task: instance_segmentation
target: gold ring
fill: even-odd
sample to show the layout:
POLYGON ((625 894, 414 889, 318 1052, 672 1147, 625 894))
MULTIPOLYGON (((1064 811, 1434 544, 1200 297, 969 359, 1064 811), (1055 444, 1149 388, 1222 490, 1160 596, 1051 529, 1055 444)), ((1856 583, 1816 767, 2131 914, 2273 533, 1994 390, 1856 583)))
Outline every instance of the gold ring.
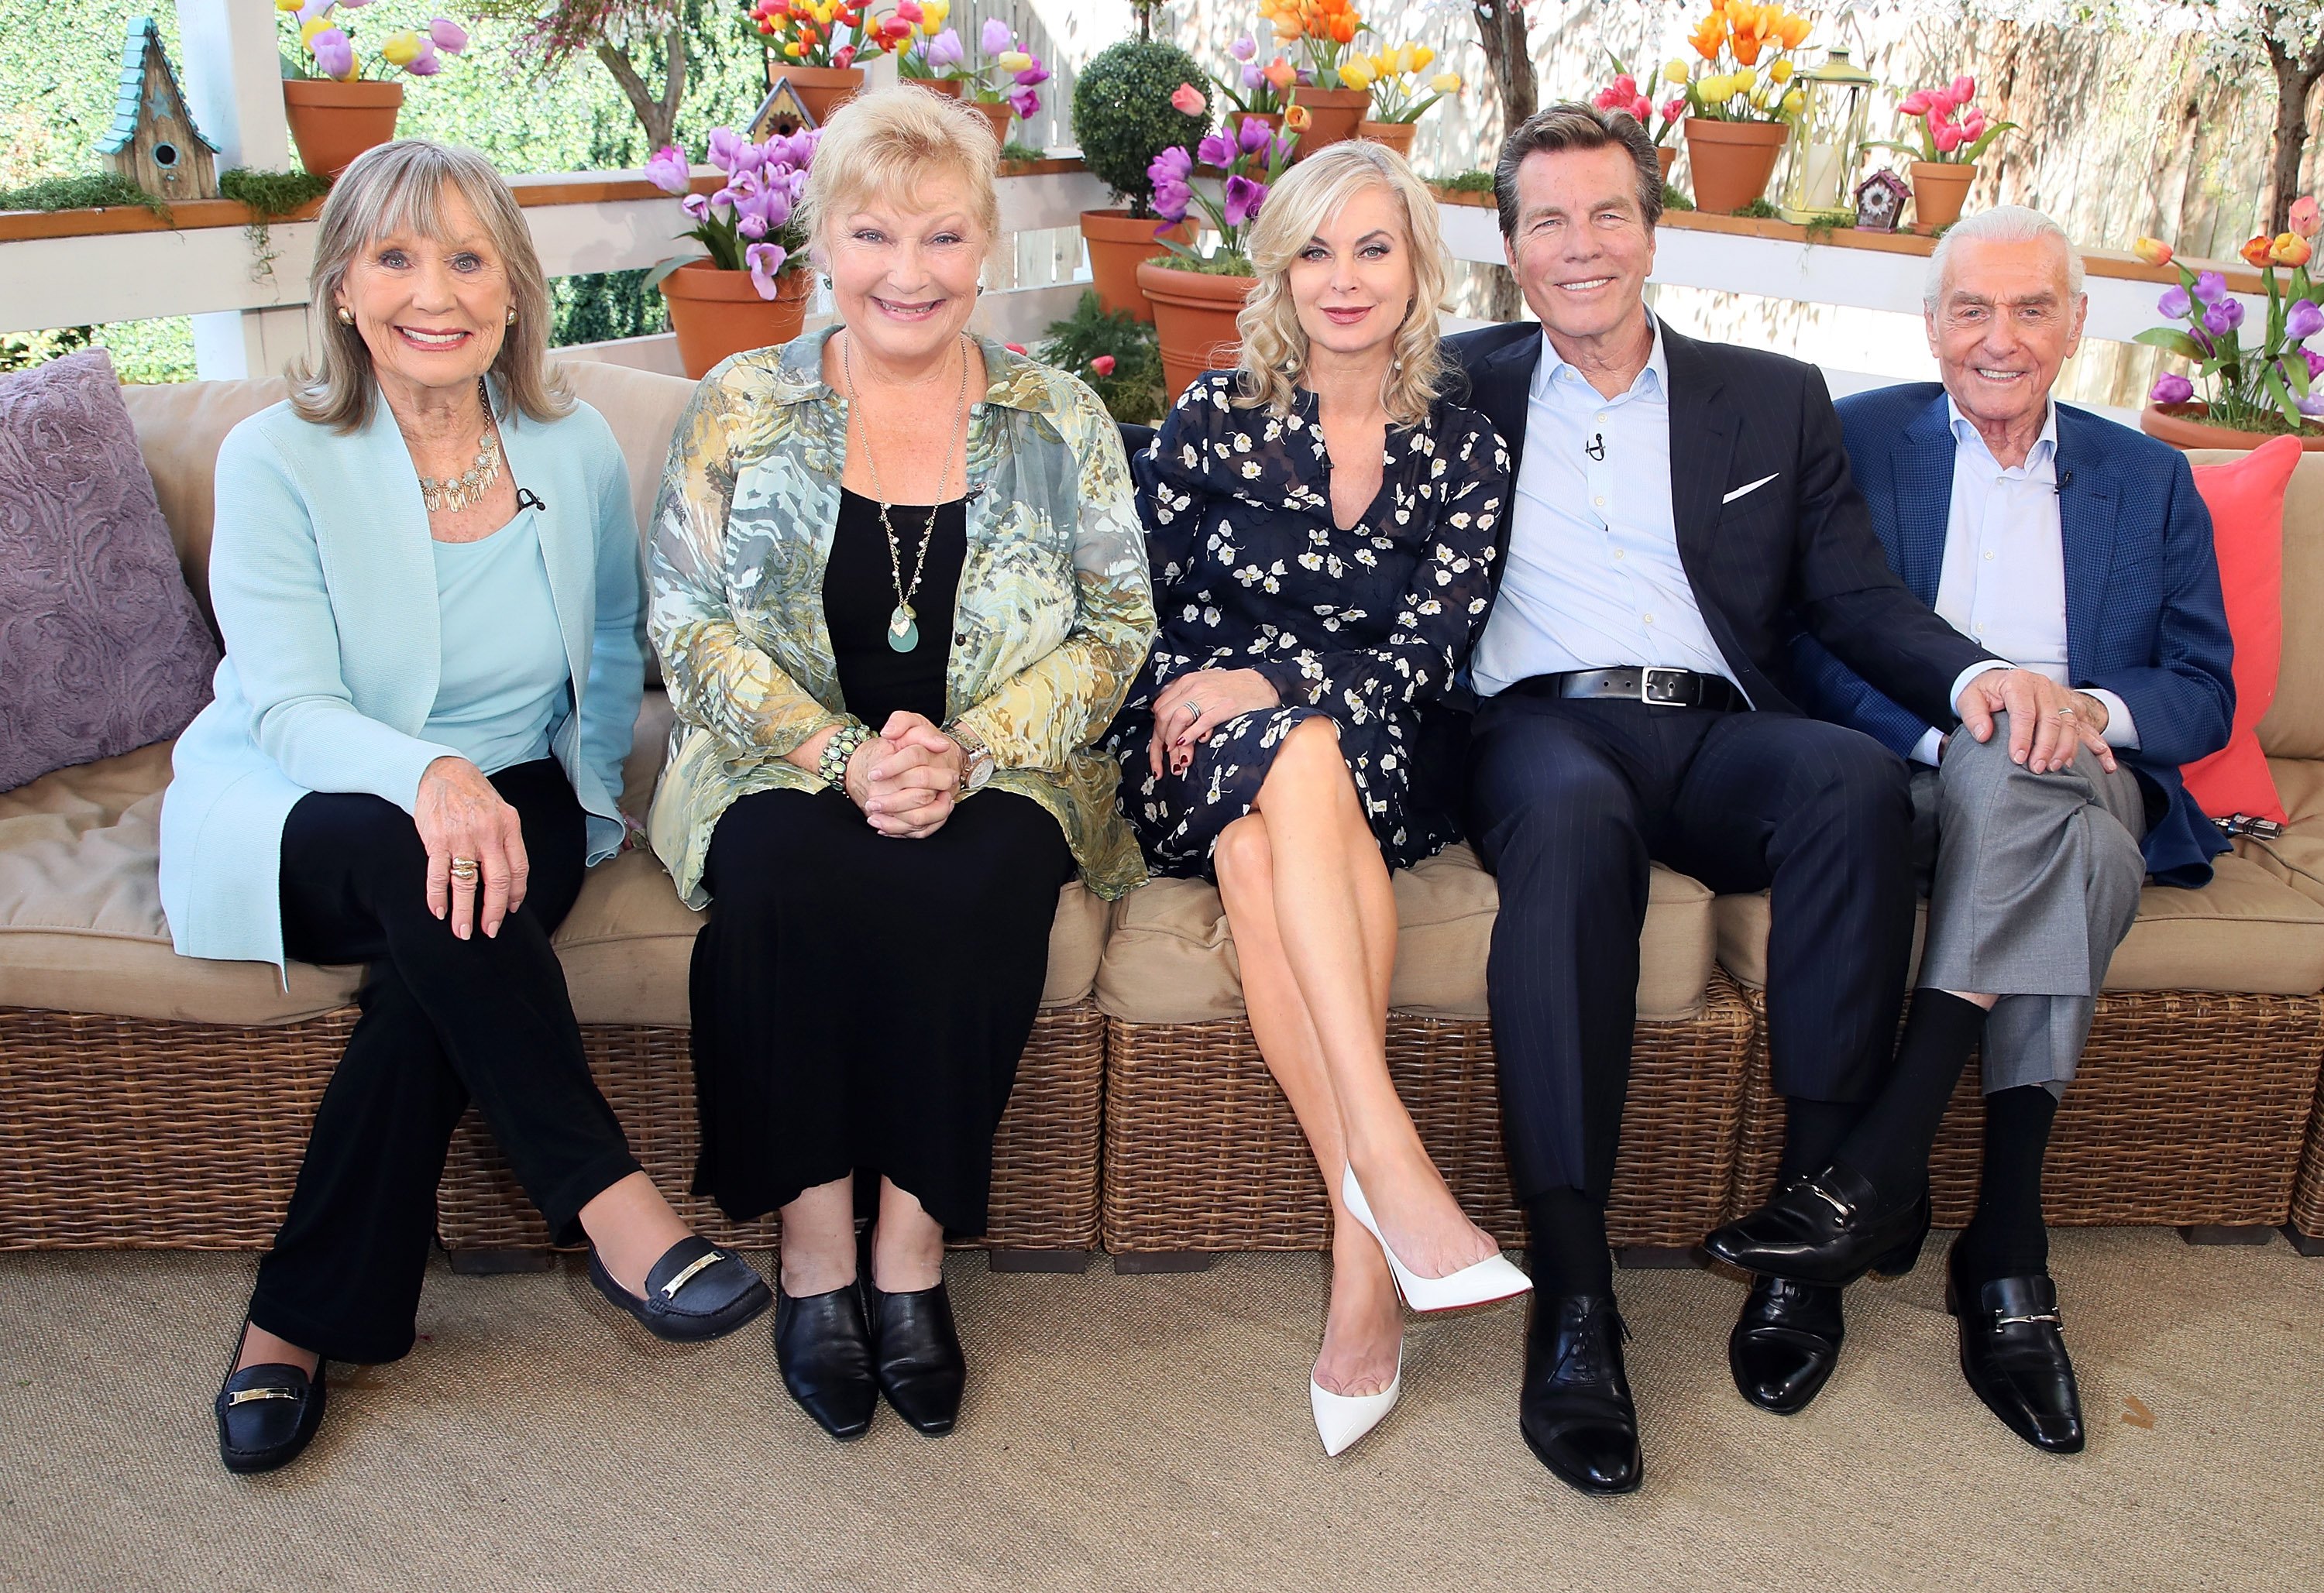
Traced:
POLYGON ((475 859, 455 857, 449 865, 449 874, 451 879, 465 884, 474 884, 478 878, 479 865, 475 859))

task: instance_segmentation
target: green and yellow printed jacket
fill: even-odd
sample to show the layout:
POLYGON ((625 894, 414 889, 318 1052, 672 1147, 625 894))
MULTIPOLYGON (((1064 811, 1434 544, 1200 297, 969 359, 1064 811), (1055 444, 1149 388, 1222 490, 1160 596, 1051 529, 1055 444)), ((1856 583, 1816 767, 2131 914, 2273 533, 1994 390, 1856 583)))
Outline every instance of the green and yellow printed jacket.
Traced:
MULTIPOLYGON (((856 723, 844 708, 821 594, 838 514, 849 428, 846 402, 820 376, 826 331, 725 360, 703 381, 678 425, 661 483, 649 548, 650 625, 678 720, 648 824, 650 841, 690 907, 707 901, 700 881, 715 824, 732 802, 760 790, 821 788, 825 782, 784 757, 826 727, 856 723)), ((947 669, 946 719, 981 737, 996 761, 987 789, 1015 791, 1039 803, 1057 819, 1089 888, 1111 899, 1145 879, 1143 859, 1116 806, 1117 762, 1093 748, 1117 712, 1157 631, 1147 558, 1119 430, 1095 395, 1074 377, 978 338, 990 383, 969 411, 967 543, 947 669)))

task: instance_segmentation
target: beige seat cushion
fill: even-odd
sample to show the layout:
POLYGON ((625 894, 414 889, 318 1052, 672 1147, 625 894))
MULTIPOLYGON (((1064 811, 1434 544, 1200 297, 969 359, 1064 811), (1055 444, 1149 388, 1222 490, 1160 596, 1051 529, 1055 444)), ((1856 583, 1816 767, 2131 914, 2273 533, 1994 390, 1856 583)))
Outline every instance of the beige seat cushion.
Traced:
MULTIPOLYGON (((2144 890, 2137 921, 2112 960, 2103 988, 2114 991, 2181 990, 2253 994, 2310 995, 2324 988, 2324 902, 2301 896, 2252 861, 2231 854, 2216 859, 2214 881, 2199 891, 2149 885, 2144 890)), ((1720 897, 1715 903, 1719 962, 1738 981, 1757 988, 1766 983, 1769 898, 1764 893, 1720 897)), ((1916 922, 1914 963, 1916 968, 1926 906, 1916 922)))
POLYGON ((2248 838, 2237 842, 2237 852, 2308 898, 2324 904, 2324 760, 2273 758, 2268 761, 2291 824, 2282 835, 2265 843, 2248 838))
MULTIPOLYGON (((1238 962, 1216 888, 1201 880, 1156 879, 1120 902, 1096 981, 1097 1003, 1111 1015, 1139 1023, 1189 1023, 1239 1017, 1244 1010, 1238 962)), ((1486 1018, 1486 968, 1492 924, 1498 907, 1497 886, 1463 844, 1393 876, 1399 922, 1397 957, 1389 1001, 1396 1010, 1452 1018, 1486 1018)), ((1695 880, 1656 866, 1650 873, 1648 914, 1641 937, 1638 1016, 1650 1021, 1683 1018, 1699 1010, 1711 966, 1711 893, 1695 880)))

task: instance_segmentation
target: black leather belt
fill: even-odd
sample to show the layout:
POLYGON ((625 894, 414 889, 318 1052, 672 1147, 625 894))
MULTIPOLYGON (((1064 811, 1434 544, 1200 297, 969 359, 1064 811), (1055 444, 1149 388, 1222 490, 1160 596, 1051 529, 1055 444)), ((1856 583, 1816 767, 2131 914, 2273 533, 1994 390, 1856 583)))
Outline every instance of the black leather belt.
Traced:
POLYGON ((1667 667, 1627 667, 1536 676, 1514 683, 1508 689, 1530 695, 1571 699, 1607 699, 1637 701, 1652 705, 1692 707, 1721 712, 1747 711, 1750 704, 1726 677, 1667 667))

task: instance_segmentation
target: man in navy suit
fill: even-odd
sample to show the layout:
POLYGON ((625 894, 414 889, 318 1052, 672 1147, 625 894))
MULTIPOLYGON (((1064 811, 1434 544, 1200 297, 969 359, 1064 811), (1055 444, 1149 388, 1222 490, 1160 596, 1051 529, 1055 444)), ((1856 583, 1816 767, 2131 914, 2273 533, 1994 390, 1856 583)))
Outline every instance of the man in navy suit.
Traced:
POLYGON ((1919 600, 1980 645, 2071 690, 2061 714, 2098 732, 2107 754, 2058 769, 2017 763, 1894 700, 1807 634, 1794 643, 1804 707, 1867 732, 1911 761, 1918 869, 1930 902, 1926 950, 1894 1073, 1834 1159, 1862 1188, 1796 1186, 1710 1239, 1712 1253, 1756 1270, 1787 1306, 1784 1323, 1730 1341, 1730 1364, 1746 1399, 1787 1413, 1806 1404, 1828 1377, 1840 1340, 1840 1288, 1853 1275, 1834 1202, 1867 1209, 1924 1192, 1932 1140, 1969 1053, 1981 1039, 1987 1125, 1978 1210, 1948 1260, 1964 1375, 1986 1404, 2023 1439, 2052 1453, 2080 1450, 2084 1430, 2048 1263, 2040 1198, 2042 1166, 2058 1095, 2074 1073, 2108 961, 2135 918, 2143 880, 2200 887, 2227 843, 2186 793, 2178 769, 2225 745, 2233 713, 2230 650, 2209 518, 2182 456, 2137 432, 2052 401, 2051 388, 2083 327, 2082 264, 2061 229, 2034 210, 2003 206, 1950 230, 1931 262, 1925 303, 1928 335, 1944 380, 1863 393, 1839 405, 1847 447, 1889 560, 1919 600))
MULTIPOLYGON (((1934 615, 1891 571, 1851 477, 1834 408, 1814 367, 1766 352, 1691 339, 1663 325, 1644 305, 1663 190, 1650 139, 1628 115, 1561 104, 1533 116, 1503 146, 1495 187, 1506 255, 1539 323, 1510 323, 1449 340, 1472 395, 1510 448, 1516 492, 1498 534, 1496 596, 1469 669, 1477 696, 1468 769, 1470 834, 1501 889, 1488 982, 1512 1186, 1528 1213, 1535 1283, 1520 1413, 1523 1435, 1553 1473, 1586 1493, 1623 1493, 1641 1478, 1636 1414, 1623 1366, 1604 1220, 1628 1080, 1650 860, 1661 860, 1721 891, 1773 890, 1767 1008, 1775 1081, 1787 1099, 1786 1173, 1818 1174, 1888 1073, 1912 935, 1911 812, 1904 764, 1869 736, 1800 712, 1787 639, 1801 624, 1899 704, 1981 741, 2010 710, 2007 748, 2043 767, 2071 761, 2081 741, 2060 685, 2006 665, 1934 615)), ((1752 1323, 1780 1323, 1781 1303, 1763 1291, 1745 1309, 1752 1323)), ((1872 1212, 1875 1241, 1918 1212, 1872 1212)))

